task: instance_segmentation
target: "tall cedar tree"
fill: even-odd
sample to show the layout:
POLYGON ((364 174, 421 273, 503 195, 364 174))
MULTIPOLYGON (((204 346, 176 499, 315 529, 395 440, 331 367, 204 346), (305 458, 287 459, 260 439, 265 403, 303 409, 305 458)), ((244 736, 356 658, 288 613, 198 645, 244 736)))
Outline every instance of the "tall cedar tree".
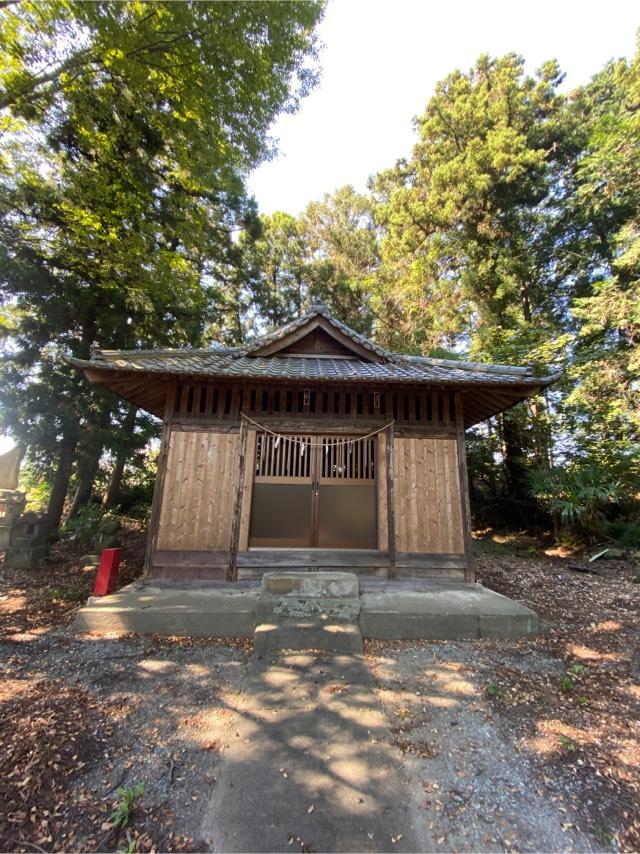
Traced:
MULTIPOLYGON (((380 307, 386 319, 381 332, 388 342, 413 352, 430 352, 439 346, 465 347, 476 360, 519 363, 536 360, 537 348, 560 329, 569 296, 554 263, 558 209, 564 175, 571 163, 572 145, 567 142, 565 100, 556 90, 562 78, 556 63, 550 61, 534 76, 525 75, 523 58, 510 54, 495 60, 483 55, 469 73, 455 72, 439 84, 423 115, 415 121, 419 137, 410 159, 377 176, 372 187, 377 204, 375 216, 383 232, 380 307)), ((522 406, 504 415, 499 422, 500 444, 504 460, 505 506, 512 508, 511 522, 525 521, 531 511, 527 467, 547 460, 549 453, 548 421, 539 400, 529 417, 522 406)))
POLYGON ((54 474, 48 511, 52 527, 58 527, 74 462, 77 458, 78 506, 88 498, 104 446, 117 449, 114 424, 126 419, 126 410, 111 397, 92 390, 60 361, 62 350, 86 357, 94 340, 111 347, 199 345, 208 322, 229 310, 228 288, 238 264, 234 233, 256 217, 255 206, 245 194, 246 173, 273 152, 266 132, 280 110, 293 110, 315 81, 315 28, 324 10, 321 2, 129 3, 48 2, 11 4, 0 12, 0 92, 6 148, 0 175, 1 276, 6 347, 2 368, 2 426, 28 448, 30 458, 54 474))

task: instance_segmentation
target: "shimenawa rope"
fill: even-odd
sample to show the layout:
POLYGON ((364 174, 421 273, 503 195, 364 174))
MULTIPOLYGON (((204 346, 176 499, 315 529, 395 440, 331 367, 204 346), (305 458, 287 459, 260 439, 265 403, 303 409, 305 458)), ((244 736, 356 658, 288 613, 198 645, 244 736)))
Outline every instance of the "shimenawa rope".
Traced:
MULTIPOLYGON (((288 434, 279 433, 258 422, 241 411, 240 415, 244 419, 266 433, 271 434, 279 440, 297 443, 303 447, 324 447, 324 442, 313 442, 288 434)), ((394 419, 383 426, 365 435, 341 439, 332 437, 332 444, 335 446, 343 445, 348 446, 357 441, 360 441, 374 436, 386 430, 394 424, 394 419)))

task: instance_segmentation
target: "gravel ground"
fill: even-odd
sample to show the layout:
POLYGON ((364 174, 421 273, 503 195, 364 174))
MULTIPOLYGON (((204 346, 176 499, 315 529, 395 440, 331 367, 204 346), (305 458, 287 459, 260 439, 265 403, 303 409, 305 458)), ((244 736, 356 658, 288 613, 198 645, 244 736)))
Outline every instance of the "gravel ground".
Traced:
MULTIPOLYGON (((386 713, 391 741, 413 784, 406 797, 421 804, 418 818, 441 851, 638 850, 640 761, 639 586, 631 581, 635 566, 623 561, 603 562, 597 577, 570 570, 566 559, 508 554, 482 554, 477 565, 484 583, 537 609, 544 621, 541 636, 510 641, 366 643, 366 658, 386 713)), ((202 839, 201 830, 237 719, 235 698, 247 671, 251 644, 138 637, 102 638, 74 635, 69 624, 76 605, 60 598, 59 577, 32 584, 0 571, 0 717, 0 851, 216 850, 215 828, 202 839), (145 791, 134 800, 128 822, 118 827, 111 813, 141 783, 145 791)))
POLYGON ((423 789, 424 820, 434 836, 436 851, 519 851, 600 850, 599 842, 589 834, 572 806, 545 792, 544 785, 526 752, 496 723, 491 701, 485 696, 482 654, 474 643, 439 644, 380 650, 368 658, 398 747, 412 757, 413 777, 423 789))

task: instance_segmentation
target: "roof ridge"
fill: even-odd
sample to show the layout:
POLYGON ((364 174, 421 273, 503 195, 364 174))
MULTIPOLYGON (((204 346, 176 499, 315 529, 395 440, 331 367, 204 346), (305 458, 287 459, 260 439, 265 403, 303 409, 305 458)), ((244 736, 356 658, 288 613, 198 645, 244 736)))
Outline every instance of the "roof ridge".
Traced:
POLYGON ((93 354, 99 356, 112 356, 116 355, 125 356, 133 356, 153 354, 154 356, 168 354, 179 357, 188 357, 194 355, 223 355, 236 353, 240 349, 237 347, 225 348, 221 347, 197 348, 153 348, 122 350, 109 350, 97 348, 93 350, 93 354))
POLYGON ((237 350, 237 356, 245 356, 261 348, 284 338, 301 327, 315 317, 322 316, 341 332, 361 346, 380 356, 391 361, 396 359, 397 355, 381 347, 364 335, 354 330, 334 316, 326 304, 318 299, 314 299, 311 305, 300 317, 296 318, 264 335, 259 336, 237 350))
POLYGON ((461 368, 465 370, 471 370, 528 375, 534 376, 534 370, 532 366, 518 366, 499 363, 480 362, 463 360, 447 359, 426 356, 405 354, 399 357, 410 361, 419 362, 427 364, 440 365, 444 367, 454 367, 461 368))

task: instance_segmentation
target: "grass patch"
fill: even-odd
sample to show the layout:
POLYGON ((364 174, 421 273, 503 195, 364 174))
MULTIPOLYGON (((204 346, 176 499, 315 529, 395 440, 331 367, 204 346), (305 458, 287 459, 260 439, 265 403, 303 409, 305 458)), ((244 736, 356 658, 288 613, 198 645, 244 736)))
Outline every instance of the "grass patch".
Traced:
POLYGON ((66 602, 80 602, 87 598, 88 594, 86 590, 72 585, 57 585, 49 589, 52 598, 62 600, 66 602))

